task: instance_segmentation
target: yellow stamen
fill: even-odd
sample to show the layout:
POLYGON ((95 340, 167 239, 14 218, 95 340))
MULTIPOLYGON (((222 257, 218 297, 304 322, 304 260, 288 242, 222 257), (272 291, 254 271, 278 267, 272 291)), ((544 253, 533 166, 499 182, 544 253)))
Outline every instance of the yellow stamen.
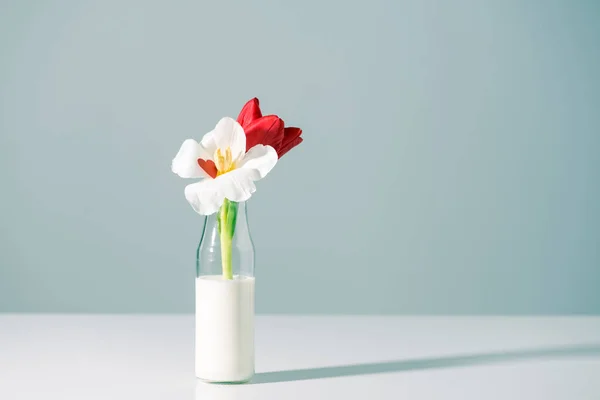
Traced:
POLYGON ((235 164, 232 158, 232 153, 230 147, 225 148, 225 155, 219 147, 215 152, 214 159, 215 165, 217 169, 217 176, 224 174, 231 171, 231 170, 235 169, 235 164))

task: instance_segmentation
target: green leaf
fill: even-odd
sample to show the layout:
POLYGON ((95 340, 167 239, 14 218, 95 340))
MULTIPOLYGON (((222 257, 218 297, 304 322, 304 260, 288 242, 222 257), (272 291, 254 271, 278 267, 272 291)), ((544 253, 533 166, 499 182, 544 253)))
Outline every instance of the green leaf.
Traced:
POLYGON ((228 206, 228 200, 226 199, 225 198, 224 202, 220 208, 217 215, 217 223, 218 233, 221 234, 222 224, 223 223, 225 223, 226 214, 228 206))
POLYGON ((235 231, 237 215, 238 208, 238 204, 237 202, 229 201, 229 206, 227 212, 227 223, 228 231, 230 235, 231 238, 233 238, 235 231))

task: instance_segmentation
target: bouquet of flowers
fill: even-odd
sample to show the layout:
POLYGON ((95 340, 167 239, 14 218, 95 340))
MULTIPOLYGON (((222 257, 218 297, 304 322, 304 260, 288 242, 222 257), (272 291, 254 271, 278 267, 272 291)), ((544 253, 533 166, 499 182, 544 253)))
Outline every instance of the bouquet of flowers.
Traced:
POLYGON ((193 139, 186 139, 172 162, 171 170, 182 178, 198 178, 202 180, 185 186, 185 197, 195 211, 205 216, 203 232, 197 255, 196 274, 196 376, 209 382, 245 382, 254 375, 254 249, 247 224, 246 211, 246 202, 256 190, 255 182, 265 177, 274 167, 280 158, 302 142, 302 130, 297 127, 286 127, 283 120, 276 115, 262 115, 258 98, 253 98, 245 104, 236 120, 229 117, 222 118, 211 132, 206 133, 199 142, 193 139))

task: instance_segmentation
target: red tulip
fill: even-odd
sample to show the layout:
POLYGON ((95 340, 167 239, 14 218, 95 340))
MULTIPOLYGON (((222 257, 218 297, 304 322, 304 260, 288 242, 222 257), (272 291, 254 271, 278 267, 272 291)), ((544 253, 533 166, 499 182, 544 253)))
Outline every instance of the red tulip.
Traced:
POLYGON ((296 127, 284 127, 284 121, 276 115, 272 115, 262 116, 258 98, 253 98, 244 105, 236 121, 243 127, 246 135, 246 151, 258 144, 269 145, 275 149, 279 158, 303 141, 301 136, 302 130, 296 127))

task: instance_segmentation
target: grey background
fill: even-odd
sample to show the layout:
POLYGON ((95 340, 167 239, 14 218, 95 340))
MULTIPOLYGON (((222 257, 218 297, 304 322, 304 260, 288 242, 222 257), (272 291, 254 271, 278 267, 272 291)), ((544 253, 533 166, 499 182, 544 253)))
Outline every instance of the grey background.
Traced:
POLYGON ((283 158, 249 203, 250 224, 257 249, 257 311, 264 313, 600 313, 600 153, 600 7, 596 1, 237 1, 14 1, 0 1, 0 312, 192 312, 194 259, 202 220, 185 201, 182 190, 187 183, 170 172, 170 162, 184 138, 199 138, 224 115, 236 116, 245 100, 258 95, 265 110, 303 128, 306 142, 283 158))

